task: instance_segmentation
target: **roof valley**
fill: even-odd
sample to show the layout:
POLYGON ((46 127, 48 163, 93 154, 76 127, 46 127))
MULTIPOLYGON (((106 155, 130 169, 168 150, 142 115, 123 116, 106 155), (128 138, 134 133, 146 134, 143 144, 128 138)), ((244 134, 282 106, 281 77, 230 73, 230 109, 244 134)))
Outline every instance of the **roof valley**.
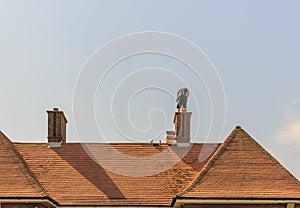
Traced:
POLYGON ((239 127, 236 127, 211 158, 202 170, 186 189, 176 196, 179 197, 191 197, 195 195, 201 198, 229 198, 252 197, 257 198, 276 197, 280 196, 282 198, 297 198, 300 194, 300 182, 288 171, 268 152, 246 132, 239 127))
POLYGON ((214 163, 224 151, 226 147, 230 142, 232 138, 234 138, 238 131, 238 128, 235 128, 227 138, 220 146, 210 158, 203 168, 196 177, 190 184, 190 185, 183 190, 183 191, 176 195, 178 196, 182 196, 190 191, 198 184, 208 171, 214 164, 214 163))

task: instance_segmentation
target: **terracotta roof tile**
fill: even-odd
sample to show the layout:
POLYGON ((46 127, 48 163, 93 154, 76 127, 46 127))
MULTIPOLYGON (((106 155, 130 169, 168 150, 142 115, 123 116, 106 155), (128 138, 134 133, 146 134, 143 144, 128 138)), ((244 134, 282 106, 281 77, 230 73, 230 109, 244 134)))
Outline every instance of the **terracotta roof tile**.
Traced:
POLYGON ((47 148, 47 144, 37 144, 15 143, 16 148, 21 154, 35 176, 45 189, 51 198, 63 205, 159 205, 170 205, 174 196, 187 186, 196 176, 202 168, 209 158, 200 162, 198 159, 200 154, 210 156, 218 146, 214 144, 206 144, 205 147, 201 144, 194 144, 186 156, 174 165, 167 169, 154 175, 135 177, 118 174, 113 172, 98 164, 94 157, 92 160, 85 148, 88 147, 90 151, 98 154, 103 157, 104 163, 108 162, 121 169, 126 168, 135 172, 135 165, 132 161, 122 160, 113 155, 103 156, 108 154, 112 147, 123 154, 137 157, 138 158, 143 157, 144 164, 144 171, 151 171, 147 164, 153 163, 159 165, 169 161, 170 157, 181 157, 185 148, 170 147, 162 143, 160 146, 154 146, 150 144, 88 144, 84 145, 77 143, 69 143, 63 144, 61 148, 47 148), (170 153, 161 158, 158 164, 155 155, 164 151, 169 151, 170 153))
POLYGON ((61 205, 147 205, 170 206, 174 197, 213 198, 300 198, 300 183, 266 151, 242 129, 236 128, 222 144, 193 144, 191 149, 181 148, 164 144, 156 146, 149 144, 120 143, 108 144, 91 144, 69 143, 64 144, 59 148, 48 148, 46 143, 11 143, 7 137, 0 133, 0 193, 0 197, 43 197, 47 195, 61 205), (114 172, 114 170, 127 170, 124 172, 114 172), (121 154, 113 154, 112 148, 116 151, 121 154), (123 155, 120 159, 119 155, 123 155))
POLYGON ((241 128, 237 127, 219 148, 211 158, 203 169, 189 187, 179 194, 180 197, 215 198, 295 198, 300 199, 300 182, 293 176, 275 159, 254 140, 241 128))
POLYGON ((19 154, 15 149, 13 144, 0 130, 0 177, 0 197, 43 197, 48 196, 44 190, 39 183, 34 177, 24 162, 19 154))

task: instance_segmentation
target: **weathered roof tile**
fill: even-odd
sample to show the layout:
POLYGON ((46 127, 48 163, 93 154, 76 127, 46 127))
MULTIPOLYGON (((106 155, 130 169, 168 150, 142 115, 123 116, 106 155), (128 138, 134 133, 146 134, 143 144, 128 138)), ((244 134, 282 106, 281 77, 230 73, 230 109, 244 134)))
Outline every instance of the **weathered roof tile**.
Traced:
POLYGON ((208 157, 219 145, 211 144, 206 144, 204 149, 202 144, 194 144, 185 156, 183 155, 184 148, 171 147, 165 144, 158 146, 154 146, 150 144, 92 144, 68 143, 64 144, 59 148, 47 148, 47 144, 35 144, 15 143, 16 148, 22 155, 29 167, 51 197, 60 204, 65 205, 115 205, 119 204, 128 205, 170 205, 174 196, 190 183, 208 160, 198 161, 200 152, 206 150, 208 157), (171 152, 160 159, 164 162, 168 162, 169 157, 178 157, 183 156, 182 160, 179 159, 177 163, 156 174, 147 176, 128 176, 115 173, 99 164, 95 158, 89 156, 86 146, 88 146, 89 150, 102 156, 102 163, 108 162, 112 165, 118 168, 125 168, 134 171, 137 164, 132 163, 132 160, 121 160, 112 154, 107 157, 103 156, 113 148, 123 154, 132 156, 137 158, 141 158, 145 165, 143 170, 151 172, 153 167, 148 166, 151 162, 155 164, 156 155, 164 151, 171 152))
POLYGON ((182 197, 215 198, 300 198, 300 182, 293 176, 275 159, 242 129, 238 126, 229 136, 209 160, 203 169, 188 187, 177 196, 182 197))
POLYGON ((0 197, 43 197, 47 196, 47 194, 39 183, 34 177, 31 172, 28 168, 26 163, 24 162, 19 154, 15 149, 13 144, 0 130, 0 177, 0 197))

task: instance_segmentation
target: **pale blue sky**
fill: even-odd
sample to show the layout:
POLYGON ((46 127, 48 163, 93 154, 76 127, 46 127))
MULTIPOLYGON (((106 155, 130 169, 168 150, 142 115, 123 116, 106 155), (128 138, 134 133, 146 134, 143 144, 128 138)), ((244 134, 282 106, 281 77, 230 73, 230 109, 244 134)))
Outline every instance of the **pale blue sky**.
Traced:
MULTIPOLYGON (((46 142, 46 110, 57 106, 64 111, 69 121, 68 128, 68 141, 78 141, 73 123, 72 100, 76 80, 82 67, 90 55, 98 48, 109 41, 125 34, 144 31, 161 31, 179 35, 198 45, 210 58, 221 77, 226 94, 227 106, 227 119, 221 142, 236 125, 240 125, 290 170, 295 175, 300 178, 300 109, 300 66, 299 62, 300 58, 300 1, 239 1, 135 1, 81 1, 67 0, 32 1, 0 0, 0 64, 1 76, 0 129, 14 141, 25 141, 46 142)), ((149 91, 147 95, 158 99, 153 103, 137 97, 130 111, 137 128, 147 129, 149 125, 148 112, 157 105, 164 109, 167 116, 166 128, 172 128, 172 116, 175 104, 170 97, 156 91, 149 91), (143 111, 148 111, 143 117, 143 111)), ((155 66, 174 68, 175 72, 182 66, 178 63, 171 66, 172 60, 167 61, 161 57, 144 56, 139 61, 129 60, 118 68, 150 67, 152 60, 155 66)), ((203 93, 203 101, 199 110, 204 117, 202 121, 209 120, 208 97, 201 82, 196 90, 203 93)), ((112 141, 119 140, 114 126, 106 126, 112 137, 112 141)), ((153 124, 161 119, 162 114, 153 114, 153 124)), ((100 89, 96 97, 96 105, 103 99, 100 89)), ((95 109, 98 114, 97 120, 105 119, 100 115, 101 108, 95 109)), ((141 141, 150 141, 147 131, 141 141)), ((159 126, 154 125, 152 130, 161 130, 159 126)), ((201 124, 207 128, 207 122, 201 124)), ((86 137, 93 137, 92 133, 86 137)))

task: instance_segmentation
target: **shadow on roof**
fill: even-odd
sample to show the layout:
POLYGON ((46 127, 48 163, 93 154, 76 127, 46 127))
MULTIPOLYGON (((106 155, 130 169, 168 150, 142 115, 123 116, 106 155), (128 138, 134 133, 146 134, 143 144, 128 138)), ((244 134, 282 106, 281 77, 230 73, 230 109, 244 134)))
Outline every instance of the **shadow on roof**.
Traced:
POLYGON ((125 197, 122 193, 121 191, 113 181, 104 168, 102 167, 92 160, 86 152, 81 145, 76 145, 76 154, 80 156, 80 160, 79 162, 78 158, 74 157, 74 154, 70 154, 69 155, 67 151, 62 151, 63 148, 57 148, 53 149, 62 159, 66 161, 83 176, 102 192, 110 199, 124 199, 125 197))

